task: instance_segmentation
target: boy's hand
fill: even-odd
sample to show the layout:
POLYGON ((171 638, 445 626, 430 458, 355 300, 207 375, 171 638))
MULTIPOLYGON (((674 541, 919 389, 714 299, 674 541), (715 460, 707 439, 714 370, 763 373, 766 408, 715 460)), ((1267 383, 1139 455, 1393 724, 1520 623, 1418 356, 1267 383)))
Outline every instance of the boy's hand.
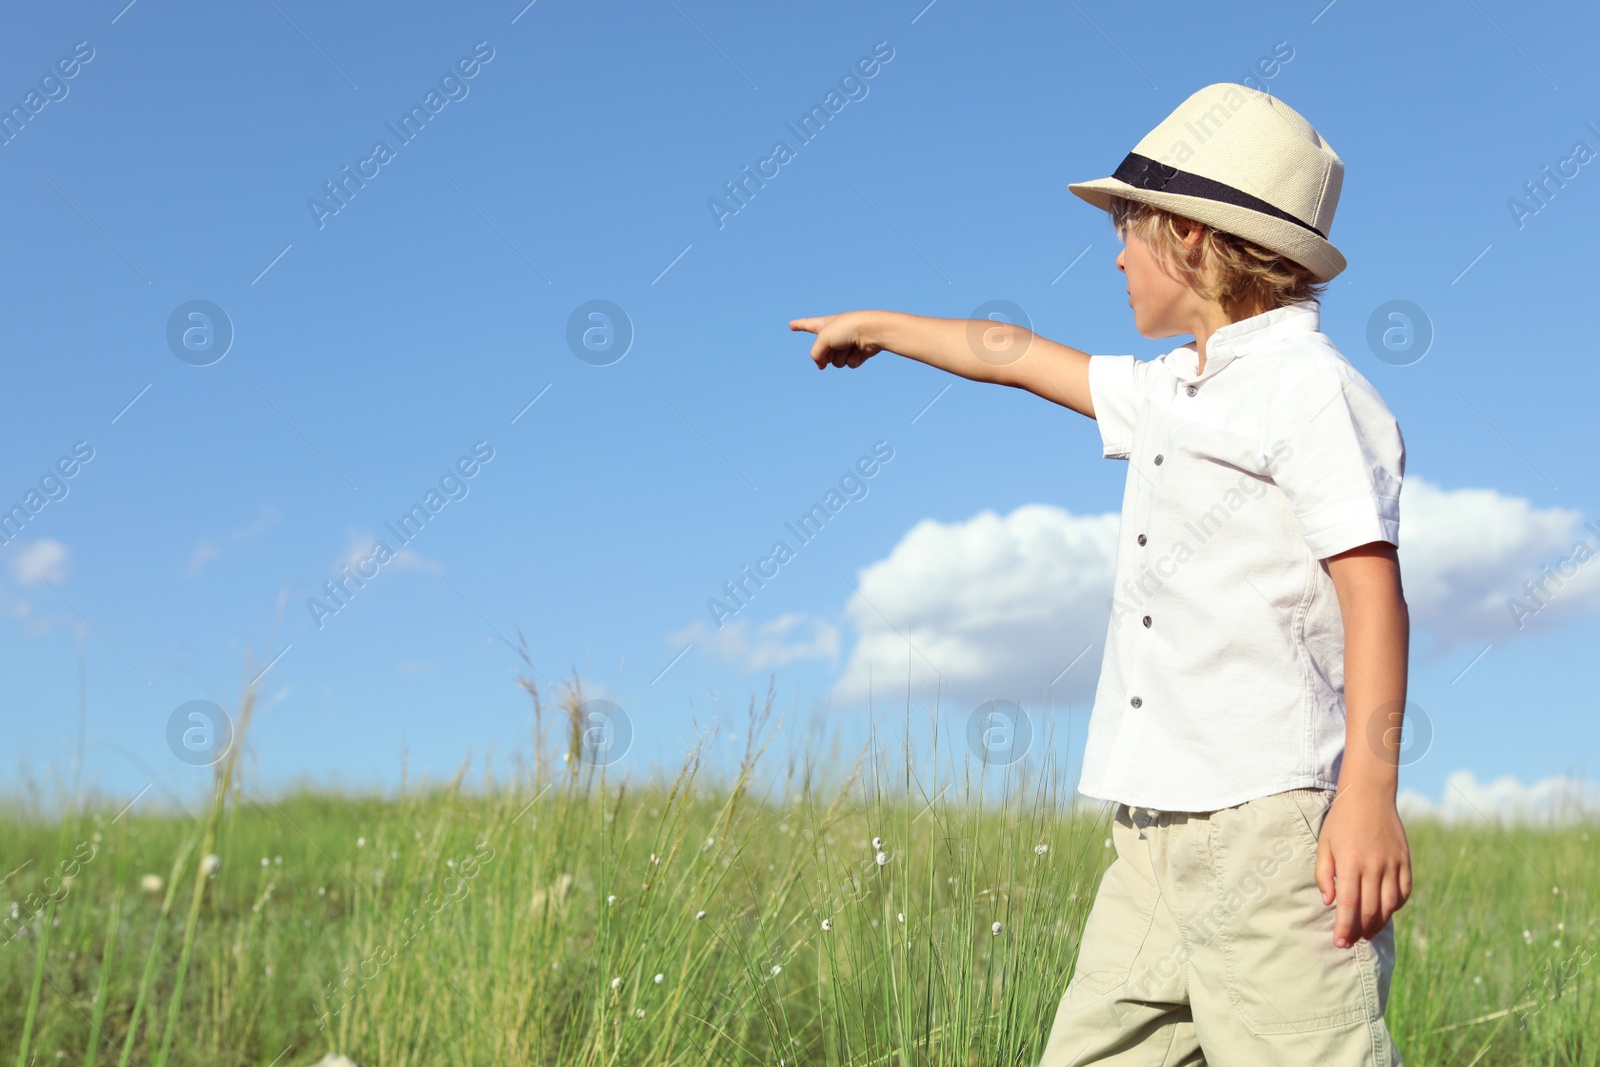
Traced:
POLYGON ((1342 787, 1324 819, 1318 842, 1316 877, 1325 905, 1337 901, 1334 943, 1339 948, 1351 948, 1357 938, 1374 938, 1411 895, 1412 879, 1408 841, 1393 800, 1377 788, 1342 787))
POLYGON ((857 367, 880 351, 889 352, 971 380, 1023 389, 1092 418, 1094 411, 1088 383, 1089 354, 1045 339, 1022 326, 985 319, 946 318, 914 315, 885 309, 865 309, 833 315, 789 320, 789 329, 817 334, 810 353, 817 367, 857 367))
POLYGON ((868 312, 847 312, 835 315, 794 319, 789 322, 790 330, 812 332, 818 336, 811 349, 811 356, 820 370, 828 366, 856 368, 872 356, 883 350, 883 346, 867 338, 865 331, 868 312))

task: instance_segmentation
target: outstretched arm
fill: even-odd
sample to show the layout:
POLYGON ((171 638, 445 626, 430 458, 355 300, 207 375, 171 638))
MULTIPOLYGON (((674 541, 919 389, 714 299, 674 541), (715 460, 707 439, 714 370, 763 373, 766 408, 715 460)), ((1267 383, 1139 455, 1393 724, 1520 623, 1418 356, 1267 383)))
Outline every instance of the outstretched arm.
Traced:
POLYGON ((854 368, 880 351, 890 351, 972 380, 1020 388, 1091 418, 1095 417, 1088 384, 1089 354, 1044 338, 1023 327, 991 320, 934 318, 881 310, 869 310, 790 320, 790 330, 816 333, 811 355, 819 370, 829 365, 854 368))

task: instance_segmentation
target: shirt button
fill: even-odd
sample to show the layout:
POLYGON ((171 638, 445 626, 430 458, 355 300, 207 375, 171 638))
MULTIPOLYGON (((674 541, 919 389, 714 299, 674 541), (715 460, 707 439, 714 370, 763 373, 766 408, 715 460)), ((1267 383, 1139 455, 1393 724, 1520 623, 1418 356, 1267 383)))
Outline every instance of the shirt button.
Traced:
POLYGON ((1152 623, 1151 616, 1145 615, 1142 620, 1143 625, 1147 628, 1151 627, 1152 623))
POLYGON ((1130 700, 1130 705, 1136 708, 1141 706, 1142 702, 1141 698, 1137 696, 1133 696, 1130 700))
POLYGON ((1154 463, 1159 466, 1163 461, 1163 455, 1157 454, 1154 458, 1154 463))
POLYGON ((1186 389, 1187 396, 1195 396, 1197 392, 1197 387, 1191 384, 1186 389))
POLYGON ((1137 543, 1141 546, 1145 545, 1147 539, 1145 534, 1142 533, 1137 536, 1137 543))

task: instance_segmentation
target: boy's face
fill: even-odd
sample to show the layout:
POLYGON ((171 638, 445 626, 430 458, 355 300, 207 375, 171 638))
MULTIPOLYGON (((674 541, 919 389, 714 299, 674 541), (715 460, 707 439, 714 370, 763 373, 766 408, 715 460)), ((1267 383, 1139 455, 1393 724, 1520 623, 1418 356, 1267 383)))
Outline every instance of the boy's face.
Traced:
MULTIPOLYGON (((1203 317, 1203 304, 1185 279, 1175 275, 1156 258, 1143 238, 1131 230, 1124 235, 1124 246, 1116 260, 1117 266, 1125 273, 1130 306, 1133 310, 1136 329, 1146 338, 1161 338, 1194 333, 1196 320, 1203 317)), ((1188 239, 1190 243, 1198 241, 1200 234, 1192 231, 1188 239)))

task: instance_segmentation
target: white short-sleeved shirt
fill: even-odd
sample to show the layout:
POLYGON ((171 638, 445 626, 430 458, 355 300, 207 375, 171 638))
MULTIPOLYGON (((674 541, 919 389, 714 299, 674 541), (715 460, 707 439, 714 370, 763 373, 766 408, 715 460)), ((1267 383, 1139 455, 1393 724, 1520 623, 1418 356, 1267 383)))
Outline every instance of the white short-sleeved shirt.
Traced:
POLYGON ((1128 460, 1109 626, 1079 787, 1088 796, 1163 810, 1212 811, 1292 788, 1335 787, 1344 746, 1344 626, 1325 558, 1372 541, 1398 542, 1398 502, 1406 455, 1398 423, 1378 393, 1320 331, 1319 304, 1310 299, 1225 325, 1212 334, 1202 375, 1194 341, 1147 362, 1126 354, 1090 357, 1089 386, 1106 457, 1128 460))

